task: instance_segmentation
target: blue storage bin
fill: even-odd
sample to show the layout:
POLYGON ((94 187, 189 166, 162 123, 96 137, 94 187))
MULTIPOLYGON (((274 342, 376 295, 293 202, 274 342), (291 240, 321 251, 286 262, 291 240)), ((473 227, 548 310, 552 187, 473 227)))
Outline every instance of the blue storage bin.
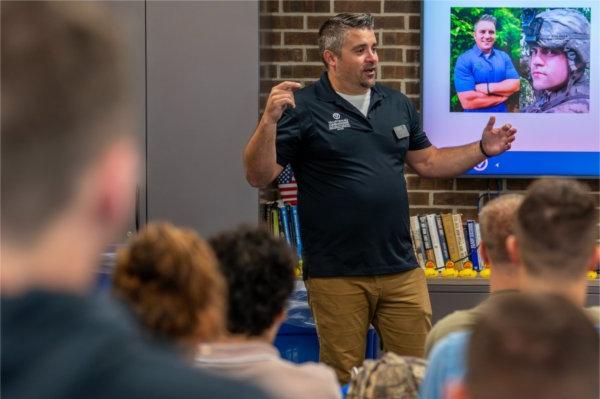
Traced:
MULTIPOLYGON (((319 345, 314 320, 307 301, 307 293, 302 284, 300 284, 292 294, 288 303, 287 316, 286 320, 282 325, 279 330, 274 343, 280 352, 282 357, 290 361, 297 363, 301 363, 310 361, 319 362, 319 345)), ((374 328, 371 327, 368 332, 365 353, 365 358, 374 359, 379 357, 379 339, 374 328)))
POLYGON ((284 323, 281 327, 277 335, 274 343, 280 352, 282 357, 290 361, 297 363, 310 362, 318 362, 319 358, 319 345, 315 327, 309 328, 300 327, 284 323))

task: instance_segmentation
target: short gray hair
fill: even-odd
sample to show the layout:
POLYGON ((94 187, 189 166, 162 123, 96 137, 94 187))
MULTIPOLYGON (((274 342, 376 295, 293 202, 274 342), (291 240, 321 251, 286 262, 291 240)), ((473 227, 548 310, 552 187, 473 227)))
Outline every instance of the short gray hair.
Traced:
POLYGON ((495 17, 491 15, 487 14, 484 14, 479 17, 479 19, 475 22, 474 26, 474 30, 475 30, 478 23, 483 21, 492 22, 496 28, 496 21, 497 21, 495 17))
MULTIPOLYGON (((365 29, 374 30, 374 19, 370 13, 343 13, 334 16, 325 21, 319 30, 319 35, 318 42, 320 54, 323 56, 324 51, 328 50, 339 56, 341 51, 346 32, 350 29, 365 29)), ((323 58, 324 65, 327 66, 323 58)))

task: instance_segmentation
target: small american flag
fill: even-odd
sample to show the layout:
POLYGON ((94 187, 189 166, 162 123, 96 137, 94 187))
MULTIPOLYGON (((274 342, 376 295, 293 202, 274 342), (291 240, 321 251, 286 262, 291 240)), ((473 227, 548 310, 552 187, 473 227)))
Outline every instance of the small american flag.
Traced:
POLYGON ((297 205, 297 186, 293 171, 289 163, 283 170, 280 175, 276 179, 281 199, 286 203, 293 205, 297 205))

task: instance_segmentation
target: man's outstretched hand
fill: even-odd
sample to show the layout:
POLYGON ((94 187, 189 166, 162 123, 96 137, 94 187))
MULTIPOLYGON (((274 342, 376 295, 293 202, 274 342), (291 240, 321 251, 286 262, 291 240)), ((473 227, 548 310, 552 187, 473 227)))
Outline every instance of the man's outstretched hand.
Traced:
POLYGON ((495 117, 491 116, 488 121, 488 122, 483 131, 482 136, 482 146, 486 154, 490 156, 495 156, 503 153, 506 151, 510 150, 512 144, 516 137, 517 129, 508 124, 506 124, 498 128, 494 128, 495 121, 495 117))

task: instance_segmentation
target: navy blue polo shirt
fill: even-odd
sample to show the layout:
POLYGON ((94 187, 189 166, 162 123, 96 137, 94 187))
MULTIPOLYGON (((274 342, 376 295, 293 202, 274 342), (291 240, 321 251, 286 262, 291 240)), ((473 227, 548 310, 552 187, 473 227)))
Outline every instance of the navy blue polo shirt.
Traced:
MULTIPOLYGON (((506 52, 493 48, 488 58, 475 44, 474 47, 460 55, 456 61, 454 73, 454 80, 455 88, 457 92, 471 91, 475 90, 475 86, 480 83, 496 83, 508 79, 519 79, 519 75, 515 69, 511 60, 506 52)), ((464 112, 506 112, 507 108, 505 102, 493 106, 476 109, 465 109, 464 112)))
POLYGON ((304 278, 314 277, 384 275, 408 270, 418 267, 411 244, 406 184, 403 173, 406 151, 424 149, 431 145, 421 128, 419 117, 411 101, 398 91, 376 84, 371 90, 371 99, 367 117, 333 90, 325 72, 318 83, 295 92, 296 108, 285 111, 277 126, 277 162, 282 166, 291 163, 298 185, 298 206, 303 244, 304 278))

